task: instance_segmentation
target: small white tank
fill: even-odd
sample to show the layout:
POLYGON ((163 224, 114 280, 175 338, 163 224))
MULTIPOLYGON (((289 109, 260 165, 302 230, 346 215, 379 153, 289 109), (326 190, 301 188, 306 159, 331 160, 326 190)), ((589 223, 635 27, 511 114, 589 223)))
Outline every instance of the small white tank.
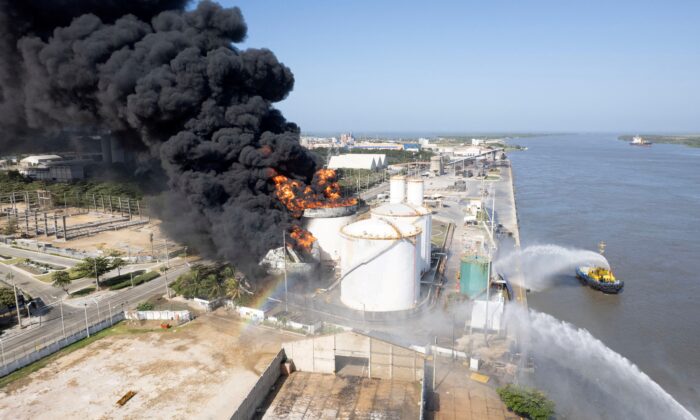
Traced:
POLYGON ((416 206, 423 206, 424 190, 424 183, 423 179, 417 178, 411 178, 407 180, 407 184, 406 203, 416 206))
POLYGON ((345 226, 341 230, 341 235, 346 239, 341 264, 341 301, 347 306, 356 310, 385 312, 411 309, 418 303, 420 291, 419 274, 420 257, 416 239, 421 233, 420 227, 409 224, 378 219, 366 219, 345 226))
POLYGON ((397 204, 387 203, 371 210, 371 218, 376 219, 383 219, 398 223, 407 223, 418 226, 422 231, 418 238, 419 244, 419 253, 421 261, 420 268, 421 273, 428 271, 430 269, 431 257, 431 211, 421 206, 410 205, 405 203, 395 203, 397 204))
POLYGON ((406 186, 406 177, 401 175, 399 175, 390 177, 390 203, 400 203, 405 200, 406 186))

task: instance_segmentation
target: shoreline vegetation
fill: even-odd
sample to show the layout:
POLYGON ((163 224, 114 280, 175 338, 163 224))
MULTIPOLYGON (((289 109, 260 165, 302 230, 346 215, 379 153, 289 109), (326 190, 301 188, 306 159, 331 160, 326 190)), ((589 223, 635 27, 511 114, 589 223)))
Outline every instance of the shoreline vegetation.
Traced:
MULTIPOLYGON (((647 135, 639 135, 644 139, 652 143, 684 145, 689 147, 700 148, 700 134, 674 135, 654 135, 651 134, 647 135)), ((620 135, 617 140, 627 141, 627 142, 631 141, 634 135, 620 135)))

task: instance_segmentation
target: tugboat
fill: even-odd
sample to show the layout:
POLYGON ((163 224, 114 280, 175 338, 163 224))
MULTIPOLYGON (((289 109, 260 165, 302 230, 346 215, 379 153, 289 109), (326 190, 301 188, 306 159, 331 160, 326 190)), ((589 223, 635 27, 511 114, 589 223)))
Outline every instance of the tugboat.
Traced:
POLYGON ((648 141, 643 139, 642 137, 637 135, 633 137, 631 142, 629 144, 633 146, 650 146, 653 144, 652 143, 648 141))
MULTIPOLYGON (((608 268, 597 266, 580 266, 576 268, 576 274, 579 279, 590 287, 605 293, 616 294, 623 288, 624 284, 623 280, 616 279, 612 271, 608 268)), ((599 245, 599 252, 603 255, 605 248, 605 243, 601 242, 599 245)))

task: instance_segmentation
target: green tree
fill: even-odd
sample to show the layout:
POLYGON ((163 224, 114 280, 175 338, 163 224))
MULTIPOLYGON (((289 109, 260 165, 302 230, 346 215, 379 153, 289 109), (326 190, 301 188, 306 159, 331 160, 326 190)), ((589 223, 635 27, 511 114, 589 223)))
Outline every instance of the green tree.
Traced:
POLYGON ((14 293, 12 289, 3 287, 0 287, 0 306, 7 307, 14 306, 15 304, 14 293))
POLYGON ((110 261, 104 257, 97 257, 95 258, 89 257, 78 263, 73 270, 81 274, 81 277, 87 277, 96 278, 97 283, 99 284, 99 277, 112 269, 110 261))
POLYGON ((51 277, 53 281, 52 285, 55 287, 60 288, 64 290, 64 292, 68 293, 68 287, 72 281, 68 272, 66 271, 57 271, 52 273, 51 277))
POLYGON ((117 257, 112 260, 111 265, 111 269, 117 269, 118 271, 118 276, 122 275, 121 274, 120 272, 121 268, 127 265, 127 262, 121 258, 117 257))
POLYGON ((535 389, 509 384, 496 390, 506 406, 515 413, 533 420, 547 420, 554 416, 555 412, 555 404, 547 398, 545 394, 535 389))

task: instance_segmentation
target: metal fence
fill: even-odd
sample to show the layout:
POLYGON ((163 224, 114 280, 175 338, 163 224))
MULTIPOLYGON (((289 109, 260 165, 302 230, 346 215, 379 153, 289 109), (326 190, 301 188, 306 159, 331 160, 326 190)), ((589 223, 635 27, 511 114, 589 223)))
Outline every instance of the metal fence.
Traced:
POLYGON ((8 339, 13 340, 21 339, 25 334, 32 333, 31 329, 20 335, 0 339, 0 376, 4 376, 14 371, 32 363, 57 351, 73 343, 111 326, 124 319, 124 310, 119 310, 114 313, 105 311, 90 319, 65 323, 61 322, 54 331, 47 333, 36 339, 11 349, 5 350, 5 343, 8 339))

